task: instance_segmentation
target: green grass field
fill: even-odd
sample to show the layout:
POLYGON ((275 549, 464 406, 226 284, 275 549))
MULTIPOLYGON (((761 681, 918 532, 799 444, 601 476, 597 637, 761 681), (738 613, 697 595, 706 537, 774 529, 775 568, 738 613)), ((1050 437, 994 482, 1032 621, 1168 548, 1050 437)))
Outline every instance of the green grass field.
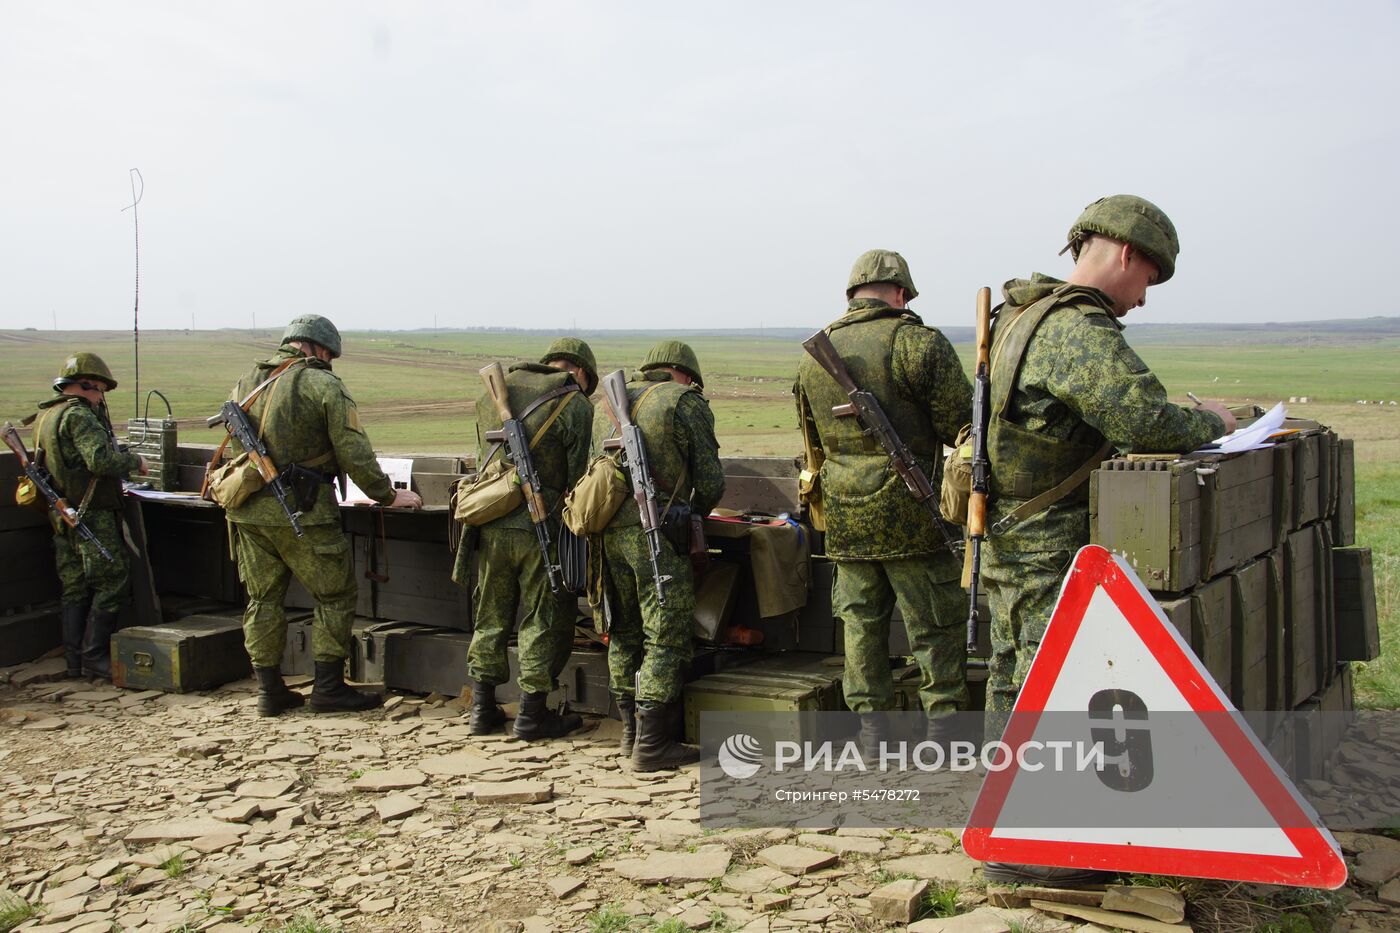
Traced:
MULTIPOLYGON (((1308 396, 1311 402, 1292 406, 1294 415, 1316 419, 1357 440, 1357 541, 1374 549, 1384 654, 1357 679, 1361 700, 1369 705, 1400 709, 1400 494, 1400 406, 1356 405, 1357 399, 1400 401, 1400 381, 1393 375, 1399 340, 1384 339, 1348 344, 1259 346, 1248 342, 1211 343, 1197 336, 1190 345, 1149 344, 1138 348, 1175 397, 1184 402, 1186 391, 1235 403, 1255 402, 1266 406, 1293 396, 1308 396)), ((345 356, 335 367, 357 399, 368 431, 379 449, 399 453, 474 453, 475 400, 482 392, 477 370, 489 361, 539 357, 550 340, 540 333, 347 333, 345 356)), ((791 337, 677 335, 690 341, 701 361, 724 455, 794 455, 801 452, 790 388, 802 348, 791 337)), ((274 331, 163 332, 142 335, 141 388, 163 390, 181 422, 181 443, 214 443, 219 436, 202 425, 254 359, 269 357, 278 339, 274 331)), ((18 420, 49 394, 50 381, 67 353, 83 348, 103 355, 123 384, 108 399, 118 431, 136 409, 130 333, 0 331, 6 369, 0 383, 0 418, 18 420)), ((637 364, 655 336, 603 335, 589 338, 603 372, 637 364)), ((959 346, 966 365, 970 346, 959 346)))

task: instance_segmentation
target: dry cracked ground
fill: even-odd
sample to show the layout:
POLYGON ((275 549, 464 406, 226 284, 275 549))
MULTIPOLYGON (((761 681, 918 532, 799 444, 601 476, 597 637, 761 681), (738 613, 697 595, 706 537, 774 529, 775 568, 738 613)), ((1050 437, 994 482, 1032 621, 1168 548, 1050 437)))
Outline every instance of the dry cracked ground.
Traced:
MULTIPOLYGON (((696 770, 634 775, 615 757, 616 722, 592 719, 578 737, 531 745, 502 737, 470 737, 460 699, 391 697, 385 709, 355 716, 317 716, 301 711, 268 721, 254 716, 251 680, 193 696, 125 691, 106 685, 54 680, 63 662, 53 659, 0 671, 0 929, 52 933, 411 931, 760 931, 817 930, 1008 931, 1260 929, 1260 916, 1239 906, 1267 898, 1254 887, 1229 886, 1215 903, 1190 902, 1168 887, 1136 887, 1075 894, 1044 889, 987 889, 950 832, 868 829, 704 831, 699 824, 696 770)), ((1301 912, 1268 914, 1280 931, 1325 928, 1319 903, 1336 917, 1336 930, 1400 929, 1400 841, 1342 833, 1342 843, 1366 876, 1339 896, 1294 898, 1301 912)))

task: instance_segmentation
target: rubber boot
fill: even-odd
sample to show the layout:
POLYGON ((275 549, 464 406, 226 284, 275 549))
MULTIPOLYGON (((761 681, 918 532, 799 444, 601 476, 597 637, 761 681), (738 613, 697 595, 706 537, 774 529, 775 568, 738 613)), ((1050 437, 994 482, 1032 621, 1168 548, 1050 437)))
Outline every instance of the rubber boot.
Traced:
POLYGON ((279 669, 275 667, 260 667, 254 666, 254 670, 259 684, 258 695, 258 714, 262 717, 274 717, 285 711, 302 707, 305 701, 302 695, 288 688, 285 684, 279 669))
POLYGON ((472 692, 472 704, 470 709, 469 730, 471 735, 488 735, 499 731, 506 721, 506 717, 502 708, 495 702, 494 685, 468 679, 467 683, 472 692))
POLYGON ((93 608, 89 614, 85 635, 82 645, 82 672, 84 676, 91 676, 107 680, 111 680, 110 644, 111 636, 116 631, 117 613, 93 608))
POLYGON ((631 760, 632 770, 646 772, 670 769, 698 762, 700 750, 697 746, 688 745, 675 741, 671 732, 671 705, 650 703, 638 701, 636 705, 636 731, 631 760))
POLYGON ((326 661, 314 660, 314 686, 310 701, 311 709, 316 712, 355 712, 378 708, 384 699, 380 694, 360 691, 346 685, 343 678, 344 666, 343 660, 326 661))
POLYGON ((615 700, 621 716, 622 731, 619 751, 622 757, 630 758, 633 751, 636 733, 636 702, 634 696, 625 696, 617 695, 615 700))
POLYGON ((64 604, 61 610, 61 630, 67 668, 66 674, 67 678, 81 678, 83 674, 83 644, 90 607, 86 604, 72 605, 64 604))
POLYGON ((863 713, 860 717, 860 727, 858 739, 862 757, 869 768, 880 769, 882 747, 888 738, 887 729, 887 716, 879 713, 863 713))
POLYGON ((519 710, 514 721, 514 733, 516 737, 528 741, 562 737, 582 727, 582 720, 579 715, 572 713, 559 713, 549 709, 546 700, 547 694, 543 692, 521 693, 519 710))

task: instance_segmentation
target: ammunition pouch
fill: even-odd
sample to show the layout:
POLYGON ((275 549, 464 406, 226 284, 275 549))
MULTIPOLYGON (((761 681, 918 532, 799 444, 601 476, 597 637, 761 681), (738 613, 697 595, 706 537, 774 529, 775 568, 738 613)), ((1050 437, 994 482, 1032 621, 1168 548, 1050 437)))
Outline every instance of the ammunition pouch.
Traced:
POLYGON ((587 538, 577 536, 565 526, 561 525, 558 531, 558 553, 562 585, 564 589, 573 594, 583 593, 587 590, 589 558, 589 542, 587 538))
POLYGON ((469 527, 479 527, 508 515, 524 504, 524 498, 515 468, 503 458, 488 462, 473 479, 459 483, 454 493, 453 516, 460 523, 469 527))
POLYGON ((603 533, 629 496, 629 484, 615 458, 608 455, 599 455, 594 458, 583 475, 565 497, 562 513, 564 525, 576 535, 583 536, 603 533))
POLYGON ((226 510, 238 508, 252 496, 265 488, 267 483, 246 451, 206 472, 202 497, 214 502, 226 510))
POLYGON ((959 432, 952 449, 945 461, 940 493, 940 513, 945 521, 958 526, 966 526, 968 519, 968 507, 972 491, 972 425, 966 425, 959 432))

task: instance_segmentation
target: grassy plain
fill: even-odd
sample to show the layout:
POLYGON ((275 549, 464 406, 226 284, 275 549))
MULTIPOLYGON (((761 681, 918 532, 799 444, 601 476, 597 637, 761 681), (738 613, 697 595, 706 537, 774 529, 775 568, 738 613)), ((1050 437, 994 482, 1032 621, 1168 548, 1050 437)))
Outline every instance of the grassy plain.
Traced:
MULTIPOLYGON (((1186 391, 1235 403, 1254 402, 1267 406, 1296 395, 1311 401, 1290 406, 1294 415, 1316 419, 1357 440, 1357 542, 1374 548, 1384 654, 1358 677, 1359 698, 1369 705, 1400 709, 1400 405, 1357 405, 1357 400, 1400 401, 1400 380, 1394 375, 1400 340, 1389 338, 1345 344, 1307 345, 1217 341, 1200 332, 1186 344, 1147 343, 1138 349, 1176 398, 1184 402, 1186 391)), ((539 356, 550 337, 532 333, 378 332, 347 334, 347 354, 335 367, 356 397, 370 435, 382 450, 404 453, 473 454, 475 401, 482 391, 476 371, 490 361, 539 356)), ((676 334, 692 344, 701 362, 725 455, 794 455, 800 451, 790 387, 802 349, 791 337, 676 334)), ((201 424, 254 359, 268 357, 278 343, 276 331, 148 332, 142 336, 141 389, 160 388, 172 402, 184 443, 214 443, 218 436, 201 424)), ((117 428, 136 408, 130 334, 117 332, 0 331, 0 418, 15 420, 34 410, 66 353, 82 348, 102 354, 123 384, 109 398, 117 428)), ((603 373, 638 362, 655 336, 589 334, 603 373)), ((972 348, 965 344, 958 347, 966 365, 972 348)))

